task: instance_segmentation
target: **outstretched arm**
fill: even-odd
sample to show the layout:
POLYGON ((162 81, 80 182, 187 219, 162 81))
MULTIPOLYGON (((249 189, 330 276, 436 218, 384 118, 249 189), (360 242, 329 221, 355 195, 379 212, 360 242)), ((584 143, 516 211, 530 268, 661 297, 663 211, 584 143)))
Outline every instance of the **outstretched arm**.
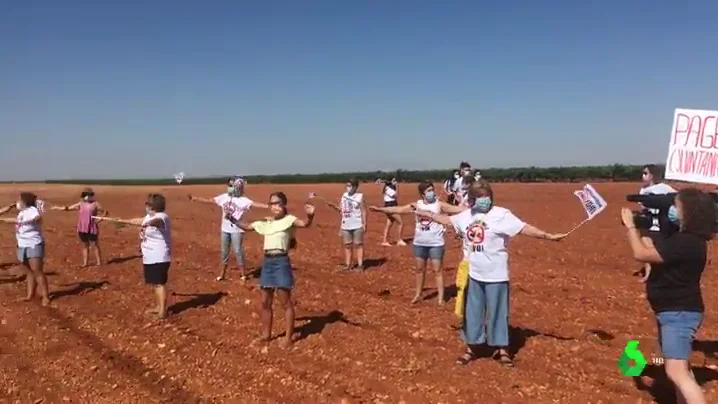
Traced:
POLYGON ((408 205, 389 207, 383 207, 369 206, 369 210, 377 212, 392 214, 413 214, 415 209, 411 204, 406 204, 408 205))
POLYGON ((0 215, 1 215, 8 212, 9 211, 15 208, 15 203, 8 205, 2 208, 0 208, 0 215))
POLYGON ((556 234, 548 233, 529 224, 526 224, 522 229, 519 234, 530 237, 554 241, 558 241, 564 238, 569 234, 565 233, 561 234, 556 234))
POLYGON ((80 202, 79 202, 72 205, 58 206, 53 205, 53 206, 49 209, 54 210, 71 211, 78 210, 80 206, 80 202))
POLYGON ((446 226, 453 229, 453 224, 451 220, 450 216, 442 214, 436 214, 430 211, 416 210, 415 212, 417 216, 419 216, 431 219, 433 221, 446 226))
POLYGON ((251 206, 254 208, 268 209, 269 207, 269 205, 265 203, 261 203, 252 201, 251 206))
POLYGON ((209 198, 207 198, 197 197, 192 195, 188 195, 190 201, 195 202, 203 203, 208 204, 216 204, 214 200, 209 198))
POLYGON ((239 227, 241 229, 248 232, 254 231, 254 229, 251 225, 251 224, 238 220, 234 217, 230 215, 226 215, 225 218, 235 225, 239 227))
POLYGON ((452 205, 442 201, 440 201, 440 205, 442 212, 444 212, 448 214, 457 214, 462 212, 465 210, 469 209, 468 207, 463 204, 457 205, 452 205))
POLYGON ((42 221, 42 216, 38 214, 38 215, 25 220, 20 221, 16 219, 8 218, 0 218, 0 222, 11 224, 16 224, 23 225, 27 224, 38 223, 42 221))

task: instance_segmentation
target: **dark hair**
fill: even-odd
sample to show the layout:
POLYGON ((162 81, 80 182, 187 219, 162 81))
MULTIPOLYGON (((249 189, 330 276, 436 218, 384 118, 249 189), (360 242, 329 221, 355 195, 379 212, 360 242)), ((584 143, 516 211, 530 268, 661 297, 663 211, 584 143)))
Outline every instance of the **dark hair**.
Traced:
POLYGON ((359 184, 358 180, 354 178, 350 178, 347 183, 349 183, 352 187, 357 188, 358 188, 359 184))
POLYGON ((427 189, 434 187, 433 182, 430 180, 424 180, 419 183, 417 188, 418 188, 419 193, 423 198, 423 196, 427 189))
POLYGON ((36 205, 37 197, 34 193, 28 192, 21 192, 20 195, 20 199, 26 207, 35 207, 36 205))
MULTIPOLYGON (((273 196, 280 200, 280 202, 286 216, 288 211, 287 209, 288 199, 285 193, 279 191, 271 193, 269 197, 270 201, 273 196)), ((289 249, 296 249, 298 243, 296 239, 293 234, 289 242, 289 249)))
POLYGON ((711 195, 696 188, 687 188, 678 192, 677 197, 680 201, 682 205, 681 231, 699 236, 707 240, 711 240, 714 236, 716 231, 716 204, 711 195))
POLYGON ((466 187, 466 186, 470 187, 475 181, 475 179, 473 175, 464 175, 466 176, 462 177, 462 186, 466 187))
POLYGON ((94 192, 92 188, 85 188, 81 193, 81 198, 83 198, 87 196, 94 196, 94 192))
POLYGON ((468 162, 464 161, 462 161, 459 166, 459 170, 461 170, 465 168, 471 168, 471 166, 468 162))
POLYGON ((166 208, 166 200, 164 196, 156 193, 148 194, 146 205, 149 206, 152 211, 160 213, 161 212, 165 212, 166 208))
POLYGON ((647 170, 652 176, 654 181, 657 182, 663 180, 663 174, 657 165, 653 164, 648 164, 643 167, 643 170, 647 170))
POLYGON ((475 198, 483 196, 488 196, 492 199, 492 205, 494 201, 494 194, 491 186, 489 182, 485 180, 481 179, 480 180, 472 182, 470 188, 469 186, 468 194, 470 198, 475 198))

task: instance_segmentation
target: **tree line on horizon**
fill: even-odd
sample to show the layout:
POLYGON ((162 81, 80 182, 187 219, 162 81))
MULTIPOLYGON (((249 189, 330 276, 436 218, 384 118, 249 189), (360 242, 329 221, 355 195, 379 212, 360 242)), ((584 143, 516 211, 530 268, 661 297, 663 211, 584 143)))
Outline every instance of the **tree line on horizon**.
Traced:
MULTIPOLYGON (((602 182, 619 182, 636 181, 640 179, 643 165, 612 164, 600 166, 521 167, 480 169, 482 177, 492 182, 519 182, 526 183, 549 182, 581 182, 585 181, 602 182)), ((401 182, 417 182, 428 179, 438 183, 444 181, 452 175, 455 169, 417 170, 399 169, 391 172, 378 171, 306 174, 255 175, 243 176, 249 184, 267 183, 272 184, 342 183, 353 177, 361 182, 373 182, 378 179, 388 179, 395 177, 401 182)), ((174 177, 142 179, 73 179, 40 181, 47 184, 127 185, 169 185, 176 184, 174 177)), ((182 185, 205 184, 224 184, 232 175, 225 176, 199 177, 185 177, 182 185)), ((659 165, 663 171, 663 165, 659 165)))

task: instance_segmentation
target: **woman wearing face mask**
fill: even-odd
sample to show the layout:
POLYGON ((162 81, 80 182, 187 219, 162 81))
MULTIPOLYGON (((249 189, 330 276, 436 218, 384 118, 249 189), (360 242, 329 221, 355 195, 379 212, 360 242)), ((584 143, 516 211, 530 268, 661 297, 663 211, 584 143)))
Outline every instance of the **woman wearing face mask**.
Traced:
POLYGON ((314 216, 314 206, 309 204, 305 205, 307 220, 301 220, 287 213, 287 196, 281 192, 275 192, 270 195, 269 204, 272 215, 269 219, 246 223, 238 220, 233 216, 227 214, 226 218, 245 231, 254 231, 264 236, 264 258, 259 282, 262 294, 261 318, 263 327, 263 331, 261 340, 267 342, 271 340, 273 313, 272 305, 275 291, 284 310, 284 314, 286 331, 282 346, 287 348, 293 343, 294 325, 294 309, 291 294, 294 282, 291 264, 288 253, 292 246, 294 238, 294 229, 311 227, 314 216))
POLYGON ((689 360, 692 350, 692 341, 703 320, 705 309, 701 292, 700 282, 707 260, 707 242, 715 236, 716 206, 711 196, 695 188, 689 188, 679 191, 675 199, 675 205, 669 210, 669 219, 679 226, 679 231, 669 236, 642 237, 634 225, 632 212, 624 207, 622 211, 622 220, 628 231, 628 240, 635 260, 650 264, 646 282, 646 296, 656 316, 658 328, 658 337, 667 376, 676 386, 677 401, 692 404, 706 402, 702 391, 692 375, 689 360))
POLYGON ((109 218, 105 220, 121 223, 140 228, 140 235, 144 277, 145 283, 153 289, 157 304, 156 308, 151 309, 146 312, 160 319, 167 318, 167 292, 166 287, 171 261, 171 229, 169 216, 165 213, 166 207, 166 198, 160 194, 149 194, 145 204, 146 215, 142 218, 128 219, 109 218))
POLYGON ((255 202, 244 196, 245 186, 245 181, 240 177, 228 180, 228 187, 226 193, 221 194, 212 199, 196 197, 189 195, 190 201, 216 205, 222 207, 221 240, 221 251, 220 276, 215 279, 218 281, 222 281, 226 279, 226 274, 229 261, 230 246, 233 251, 236 259, 237 265, 241 273, 241 281, 248 281, 243 244, 243 230, 235 225, 225 217, 229 214, 239 220, 245 212, 253 208, 260 208, 267 209, 268 205, 255 202))
POLYGON ((41 228, 42 216, 36 205, 37 198, 33 193, 22 192, 15 208, 18 212, 17 219, 0 219, 0 222, 14 224, 18 246, 17 253, 18 260, 23 264, 27 282, 27 295, 24 301, 29 301, 34 298, 37 286, 39 286, 43 306, 47 306, 50 302, 47 278, 43 271, 45 244, 41 228))
POLYGON ((453 228, 463 239, 463 245, 469 268, 469 277, 466 288, 464 322, 461 334, 468 347, 464 355, 457 359, 457 364, 466 364, 477 357, 477 347, 485 343, 495 349, 493 356, 500 363, 507 366, 513 366, 513 360, 508 352, 509 310, 509 276, 507 243, 510 238, 520 234, 535 238, 558 241, 566 237, 566 234, 550 234, 522 221, 506 208, 495 206, 493 192, 488 182, 482 180, 472 184, 468 194, 471 208, 452 216, 417 210, 417 214, 453 228))
MULTIPOLYGON (((412 304, 420 302, 424 288, 427 264, 430 261, 436 276, 436 283, 439 305, 443 305, 445 301, 444 295, 443 260, 445 248, 444 234, 445 230, 444 225, 417 214, 413 243, 413 251, 416 263, 416 288, 412 304)), ((438 200, 433 183, 426 179, 417 186, 421 199, 414 203, 398 207, 370 207, 370 210, 386 213, 403 214, 413 214, 419 211, 436 214, 451 212, 456 212, 456 207, 438 200)))
POLYGON ((341 223, 340 232, 344 248, 345 263, 338 268, 340 270, 348 270, 352 269, 352 250, 355 250, 357 265, 354 269, 362 272, 364 268, 363 262, 364 258, 363 241, 366 230, 366 211, 363 199, 363 194, 358 192, 359 182, 355 179, 350 179, 346 185, 346 191, 344 192, 338 205, 325 201, 329 207, 341 213, 341 223))
MULTIPOLYGON (((403 222, 401 216, 397 214, 386 212, 387 219, 383 233, 382 246, 392 246, 388 241, 388 235, 395 222, 397 225, 397 235, 398 239, 397 244, 399 246, 406 246, 406 243, 402 240, 403 226, 403 222)), ((383 190, 382 192, 384 201, 384 207, 390 208, 398 206, 398 182, 396 178, 393 178, 389 181, 384 181, 383 190)))
POLYGON ((93 217, 103 216, 107 216, 108 212, 96 201, 94 191, 90 188, 85 188, 81 194, 81 199, 78 203, 67 206, 55 206, 51 207, 52 210, 73 211, 78 211, 77 233, 80 240, 83 244, 82 257, 83 255, 83 268, 88 266, 89 254, 90 248, 94 247, 96 266, 102 265, 101 250, 99 244, 99 223, 102 219, 96 219, 93 217))

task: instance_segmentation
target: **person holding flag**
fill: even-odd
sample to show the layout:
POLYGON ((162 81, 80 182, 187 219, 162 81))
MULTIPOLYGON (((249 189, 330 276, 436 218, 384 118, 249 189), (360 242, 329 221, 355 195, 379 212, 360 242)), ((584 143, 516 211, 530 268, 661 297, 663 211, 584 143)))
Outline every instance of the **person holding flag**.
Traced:
POLYGON ((488 182, 481 180, 473 183, 468 191, 469 208, 458 214, 450 216, 427 211, 417 210, 416 214, 452 228, 458 234, 462 236, 464 252, 468 262, 468 277, 466 289, 458 293, 466 293, 461 336, 468 346, 466 352, 457 359, 457 364, 465 365, 477 358, 478 347, 485 343, 494 349, 493 358, 504 366, 513 366, 513 361, 508 350, 509 342, 509 257, 507 245, 509 239, 518 235, 523 235, 544 240, 559 241, 566 237, 568 233, 558 234, 548 233, 522 221, 509 210, 495 205, 493 190, 488 182))
POLYGON ((229 261, 229 254, 230 246, 234 253, 238 268, 241 273, 241 281, 248 281, 243 244, 243 237, 244 231, 225 217, 229 214, 237 220, 241 219, 243 214, 253 208, 270 209, 268 204, 255 202, 244 196, 245 186, 244 178, 238 177, 228 179, 228 185, 226 193, 221 194, 212 199, 196 197, 191 195, 188 196, 191 201, 209 204, 214 204, 222 208, 221 238, 221 251, 220 276, 215 279, 218 281, 222 281, 226 279, 226 274, 229 261))

